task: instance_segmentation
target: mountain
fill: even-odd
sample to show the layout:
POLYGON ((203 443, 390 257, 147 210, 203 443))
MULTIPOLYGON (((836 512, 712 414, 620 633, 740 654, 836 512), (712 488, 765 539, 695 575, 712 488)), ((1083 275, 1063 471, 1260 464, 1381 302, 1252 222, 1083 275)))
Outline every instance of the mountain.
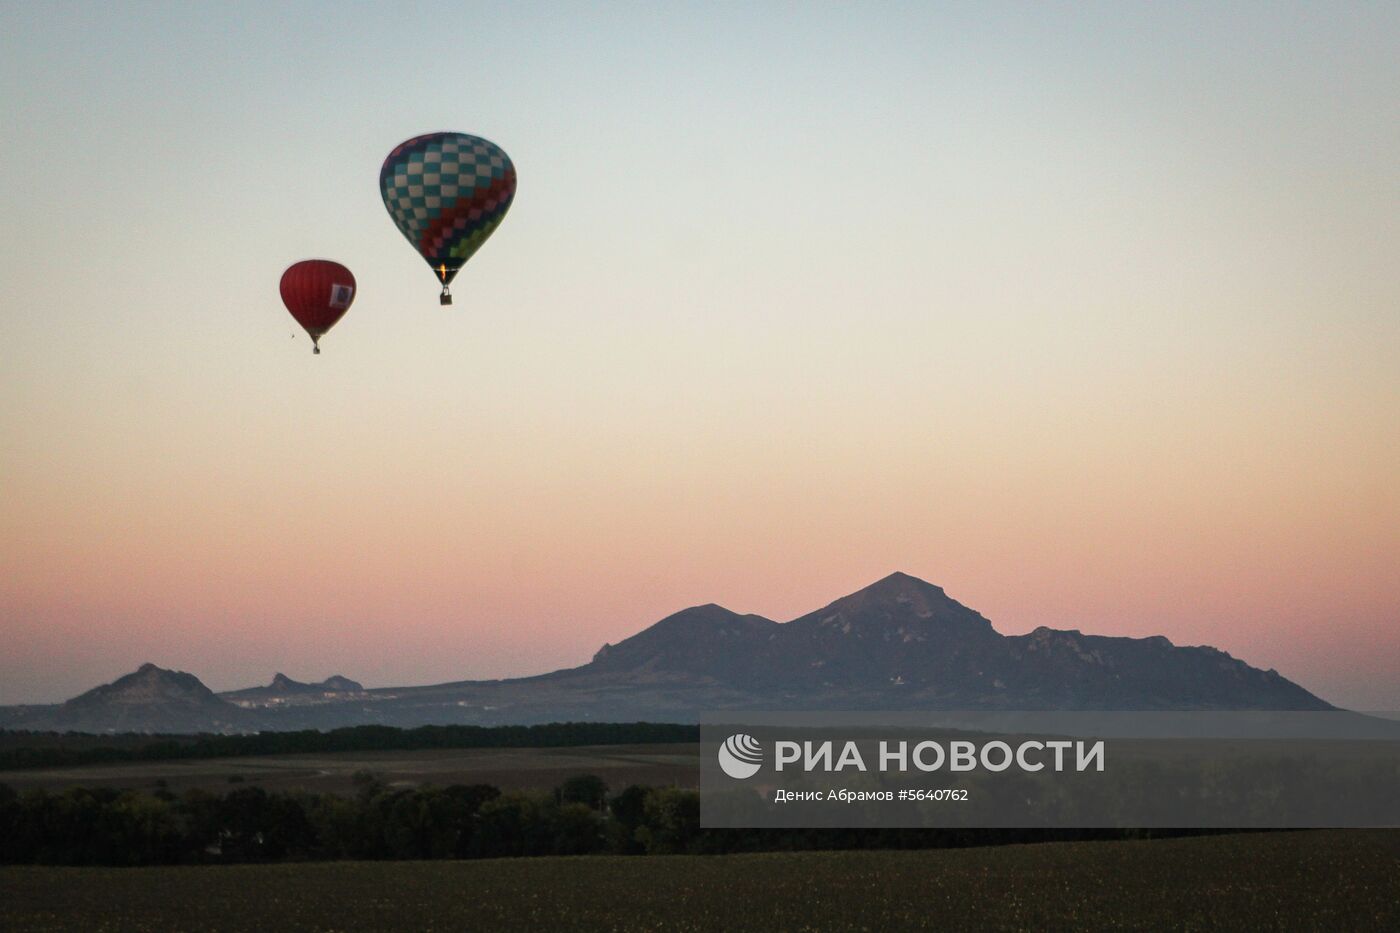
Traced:
POLYGON ((164 669, 147 662, 137 670, 110 683, 90 690, 60 705, 47 716, 42 728, 94 732, 245 732, 252 724, 240 709, 222 700, 192 674, 164 669))
POLYGON ((582 666, 525 678, 369 689, 340 676, 305 684, 278 674, 269 685, 215 696, 194 677, 149 666, 56 708, 23 708, 6 718, 13 728, 162 731, 325 728, 372 723, 400 726, 459 723, 499 724, 576 720, 615 721, 693 721, 705 710, 1087 710, 1327 710, 1333 707, 1275 671, 1259 670, 1212 647, 1178 647, 1164 637, 1132 638, 1098 636, 1043 627, 1017 637, 1001 635, 984 616, 949 597, 942 588, 898 572, 786 624, 708 604, 683 610, 616 644, 606 644, 582 666))
POLYGON ((713 603, 681 611, 666 618, 615 646, 605 644, 584 667, 568 672, 593 674, 624 673, 636 677, 652 674, 676 675, 725 681, 739 680, 762 675, 768 645, 781 629, 780 624, 756 615, 740 615, 713 603))
POLYGON ((1023 698, 1027 708, 1056 709, 1222 709, 1327 710, 1333 707, 1273 670, 1263 671, 1214 648, 1176 646, 1162 635, 1141 639, 1085 635, 1076 630, 1057 630, 1041 627, 1028 634, 1005 638, 1011 666, 1003 671, 1009 689, 1023 698))
POLYGON ((950 598, 940 588, 903 573, 896 573, 783 626, 783 641, 776 654, 785 659, 789 685, 807 690, 874 690, 877 694, 898 687, 891 699, 895 701, 917 690, 947 693, 956 701, 952 687, 976 678, 991 665, 1002 638, 984 617, 950 598))
POLYGON ((1023 636, 1001 636, 985 617, 947 596, 943 589, 903 573, 897 573, 784 625, 754 616, 740 616, 713 605, 679 612, 615 646, 605 646, 590 664, 569 672, 574 678, 629 673, 634 681, 691 678, 744 689, 751 708, 908 709, 1175 709, 1324 710, 1331 706, 1274 671, 1261 671, 1211 647, 1178 647, 1162 636, 1141 639, 1095 636, 1043 627, 1023 636))
POLYGON ((221 698, 244 708, 253 708, 283 704, 301 704, 335 702, 362 696, 365 692, 364 687, 359 683, 341 675, 334 675, 320 682, 310 683, 296 681, 279 672, 275 674, 270 685, 220 693, 221 698))

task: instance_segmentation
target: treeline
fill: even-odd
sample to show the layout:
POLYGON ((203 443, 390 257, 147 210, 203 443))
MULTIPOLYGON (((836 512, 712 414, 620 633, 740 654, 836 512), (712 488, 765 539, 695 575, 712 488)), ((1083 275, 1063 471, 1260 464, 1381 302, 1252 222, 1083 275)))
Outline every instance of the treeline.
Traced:
POLYGON ((53 793, 40 789, 19 792, 0 784, 0 863, 128 866, 135 865, 358 859, 447 859, 607 853, 627 855, 863 848, 931 848, 1067 839, 1118 838, 1151 834, 1131 831, 969 830, 717 830, 700 828, 698 792, 671 787, 630 786, 613 795, 598 776, 580 775, 545 793, 504 792, 483 784, 404 789, 387 786, 370 773, 357 773, 354 796, 273 792, 246 786, 221 795, 194 788, 178 796, 163 788, 154 793, 78 788, 53 793))
POLYGON ((275 754, 470 748, 559 747, 612 744, 647 744, 699 742, 698 725, 651 723, 572 723, 505 726, 446 725, 409 728, 369 725, 340 728, 328 731, 309 730, 236 735, 152 736, 146 743, 132 744, 133 736, 124 735, 120 745, 90 747, 91 736, 82 736, 84 743, 73 746, 52 743, 63 737, 50 733, 6 732, 6 748, 0 748, 0 770, 59 767, 114 762, 258 756, 275 754), (22 744, 26 735, 45 740, 31 745, 22 744))

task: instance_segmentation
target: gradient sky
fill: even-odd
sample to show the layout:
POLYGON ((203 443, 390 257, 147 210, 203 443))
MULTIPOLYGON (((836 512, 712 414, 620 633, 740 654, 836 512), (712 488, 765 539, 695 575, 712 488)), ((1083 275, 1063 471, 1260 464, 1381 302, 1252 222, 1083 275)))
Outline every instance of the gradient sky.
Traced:
POLYGON ((1400 710, 1400 4, 356 4, 0 3, 0 703, 57 701, 151 661, 195 673, 216 689, 341 673, 375 686, 525 674, 575 664, 674 610, 709 601, 785 621, 899 569, 941 585, 1010 634, 1045 625, 1216 646, 1351 707, 1400 710), (455 282, 456 306, 440 310, 434 278, 393 227, 377 195, 380 161, 404 137, 447 128, 487 136, 512 154, 521 182, 511 215, 455 282), (358 276, 357 302, 315 356, 277 297, 281 270, 307 256, 339 259, 358 276))

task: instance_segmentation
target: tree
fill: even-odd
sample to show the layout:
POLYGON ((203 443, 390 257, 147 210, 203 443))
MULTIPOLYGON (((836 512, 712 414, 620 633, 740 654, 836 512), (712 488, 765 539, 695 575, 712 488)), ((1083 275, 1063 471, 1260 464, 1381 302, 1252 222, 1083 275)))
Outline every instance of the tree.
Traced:
POLYGON ((699 793, 672 787, 653 789, 647 793, 644 803, 644 824, 637 830, 637 837, 648 854, 675 854, 688 852, 699 834, 699 793))
POLYGON ((595 810, 602 810, 605 805, 608 788, 606 783, 596 775, 585 774, 570 777, 556 789, 556 798, 560 804, 578 803, 595 810))

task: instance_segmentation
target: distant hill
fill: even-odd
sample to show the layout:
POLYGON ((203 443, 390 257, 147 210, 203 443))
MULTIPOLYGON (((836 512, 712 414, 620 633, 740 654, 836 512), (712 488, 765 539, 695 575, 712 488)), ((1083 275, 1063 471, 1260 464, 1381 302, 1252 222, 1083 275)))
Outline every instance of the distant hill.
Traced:
POLYGON ((1141 639, 1099 636, 1042 627, 1026 635, 1003 636, 983 616, 946 595, 942 588, 898 572, 785 624, 709 604, 683 610, 614 645, 604 645, 586 665, 534 677, 367 690, 339 675, 318 683, 300 683, 278 673, 270 685, 214 695, 194 677, 145 665, 139 671, 54 708, 30 707, 0 721, 23 720, 11 727, 149 731, 223 731, 322 728, 371 723, 392 725, 536 723, 555 721, 693 721, 705 710, 997 710, 1101 709, 1124 710, 1328 710, 1332 706, 1276 672, 1260 670, 1211 647, 1181 647, 1160 636, 1141 639))
POLYGON ((336 702, 351 699, 362 695, 366 692, 360 683, 340 675, 334 675, 320 682, 310 683, 296 681, 279 672, 267 686, 249 688, 218 694, 223 699, 241 707, 252 708, 285 704, 336 702))
POLYGON ((246 732, 255 725, 243 711, 219 698, 192 674, 164 669, 147 662, 136 671, 65 702, 52 711, 43 726, 52 729, 86 732, 246 732))

